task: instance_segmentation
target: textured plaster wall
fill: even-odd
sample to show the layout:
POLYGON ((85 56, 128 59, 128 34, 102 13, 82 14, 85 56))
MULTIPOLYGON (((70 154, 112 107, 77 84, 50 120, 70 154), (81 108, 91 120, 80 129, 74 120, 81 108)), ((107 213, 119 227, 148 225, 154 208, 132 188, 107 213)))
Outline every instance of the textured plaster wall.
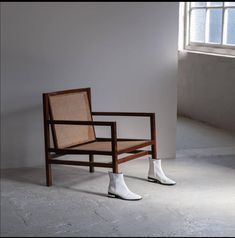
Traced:
MULTIPOLYGON (((175 149, 177 98, 177 45, 178 23, 178 3, 170 2, 123 3, 119 2, 108 3, 56 2, 1 2, 1 9, 1 161, 3 167, 24 167, 40 165, 44 164, 43 124, 42 115, 42 92, 84 87, 92 87, 92 102, 94 111, 134 111, 157 112, 157 129, 159 157, 164 158, 175 157, 175 149)), ((137 136, 144 137, 148 135, 148 127, 144 121, 133 121, 121 119, 122 126, 119 131, 119 135, 137 136)))

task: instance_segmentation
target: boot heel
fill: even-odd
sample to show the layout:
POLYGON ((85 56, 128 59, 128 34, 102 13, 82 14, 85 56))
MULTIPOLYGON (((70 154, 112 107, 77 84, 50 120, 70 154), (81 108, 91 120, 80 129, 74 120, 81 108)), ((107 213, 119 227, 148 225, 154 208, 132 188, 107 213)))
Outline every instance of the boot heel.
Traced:
POLYGON ((118 198, 119 196, 116 195, 112 193, 108 192, 108 197, 118 198))
POLYGON ((160 184, 162 183, 158 180, 154 178, 148 177, 148 181, 153 182, 160 183, 160 184))
POLYGON ((148 180, 153 181, 156 179, 149 177, 148 176, 148 180))

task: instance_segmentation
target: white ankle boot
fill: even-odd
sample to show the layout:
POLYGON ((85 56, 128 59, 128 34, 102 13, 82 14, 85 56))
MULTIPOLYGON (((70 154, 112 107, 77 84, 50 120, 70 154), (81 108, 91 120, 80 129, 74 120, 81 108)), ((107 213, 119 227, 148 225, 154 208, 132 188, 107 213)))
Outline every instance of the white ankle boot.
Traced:
POLYGON ((122 173, 115 173, 109 172, 110 181, 109 183, 108 192, 109 196, 112 196, 126 200, 138 200, 142 199, 142 197, 130 191, 125 183, 124 178, 122 173))
POLYGON ((151 181, 155 181, 161 184, 168 185, 175 185, 176 183, 176 182, 167 177, 164 173, 161 166, 161 160, 157 159, 155 159, 149 158, 149 164, 148 179, 151 181))

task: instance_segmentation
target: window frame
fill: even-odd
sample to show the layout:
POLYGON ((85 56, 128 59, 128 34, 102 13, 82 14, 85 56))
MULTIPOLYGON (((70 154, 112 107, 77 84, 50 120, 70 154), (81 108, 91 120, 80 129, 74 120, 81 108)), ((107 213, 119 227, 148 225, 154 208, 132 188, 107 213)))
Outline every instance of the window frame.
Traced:
POLYGON ((191 2, 180 2, 180 17, 179 21, 181 22, 180 30, 183 35, 182 37, 181 35, 181 39, 183 46, 184 47, 180 47, 180 42, 179 45, 179 50, 183 48, 184 50, 196 52, 201 53, 199 52, 229 56, 234 56, 235 58, 235 45, 225 45, 223 44, 224 40, 224 19, 225 9, 229 8, 230 9, 235 9, 235 6, 225 6, 225 2, 224 1, 222 6, 217 6, 195 7, 191 7, 191 2), (198 42, 190 42, 190 25, 191 15, 190 15, 193 9, 221 9, 222 7, 222 16, 221 43, 217 44, 216 43, 198 42), (183 25, 182 23, 183 20, 183 25))

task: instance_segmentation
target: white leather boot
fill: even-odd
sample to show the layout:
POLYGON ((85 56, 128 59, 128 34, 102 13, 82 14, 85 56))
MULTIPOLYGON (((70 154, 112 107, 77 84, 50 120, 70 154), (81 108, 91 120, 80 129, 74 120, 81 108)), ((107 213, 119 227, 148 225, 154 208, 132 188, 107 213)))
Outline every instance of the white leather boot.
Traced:
POLYGON ((130 191, 125 183, 123 175, 123 173, 115 173, 109 172, 109 176, 110 180, 108 190, 108 194, 109 196, 113 196, 117 198, 120 198, 126 200, 138 200, 142 199, 142 197, 130 191))
POLYGON ((155 159, 149 158, 149 164, 148 179, 151 181, 155 181, 161 184, 168 185, 175 185, 176 183, 176 182, 166 176, 163 171, 161 165, 161 160, 159 159, 155 159))

